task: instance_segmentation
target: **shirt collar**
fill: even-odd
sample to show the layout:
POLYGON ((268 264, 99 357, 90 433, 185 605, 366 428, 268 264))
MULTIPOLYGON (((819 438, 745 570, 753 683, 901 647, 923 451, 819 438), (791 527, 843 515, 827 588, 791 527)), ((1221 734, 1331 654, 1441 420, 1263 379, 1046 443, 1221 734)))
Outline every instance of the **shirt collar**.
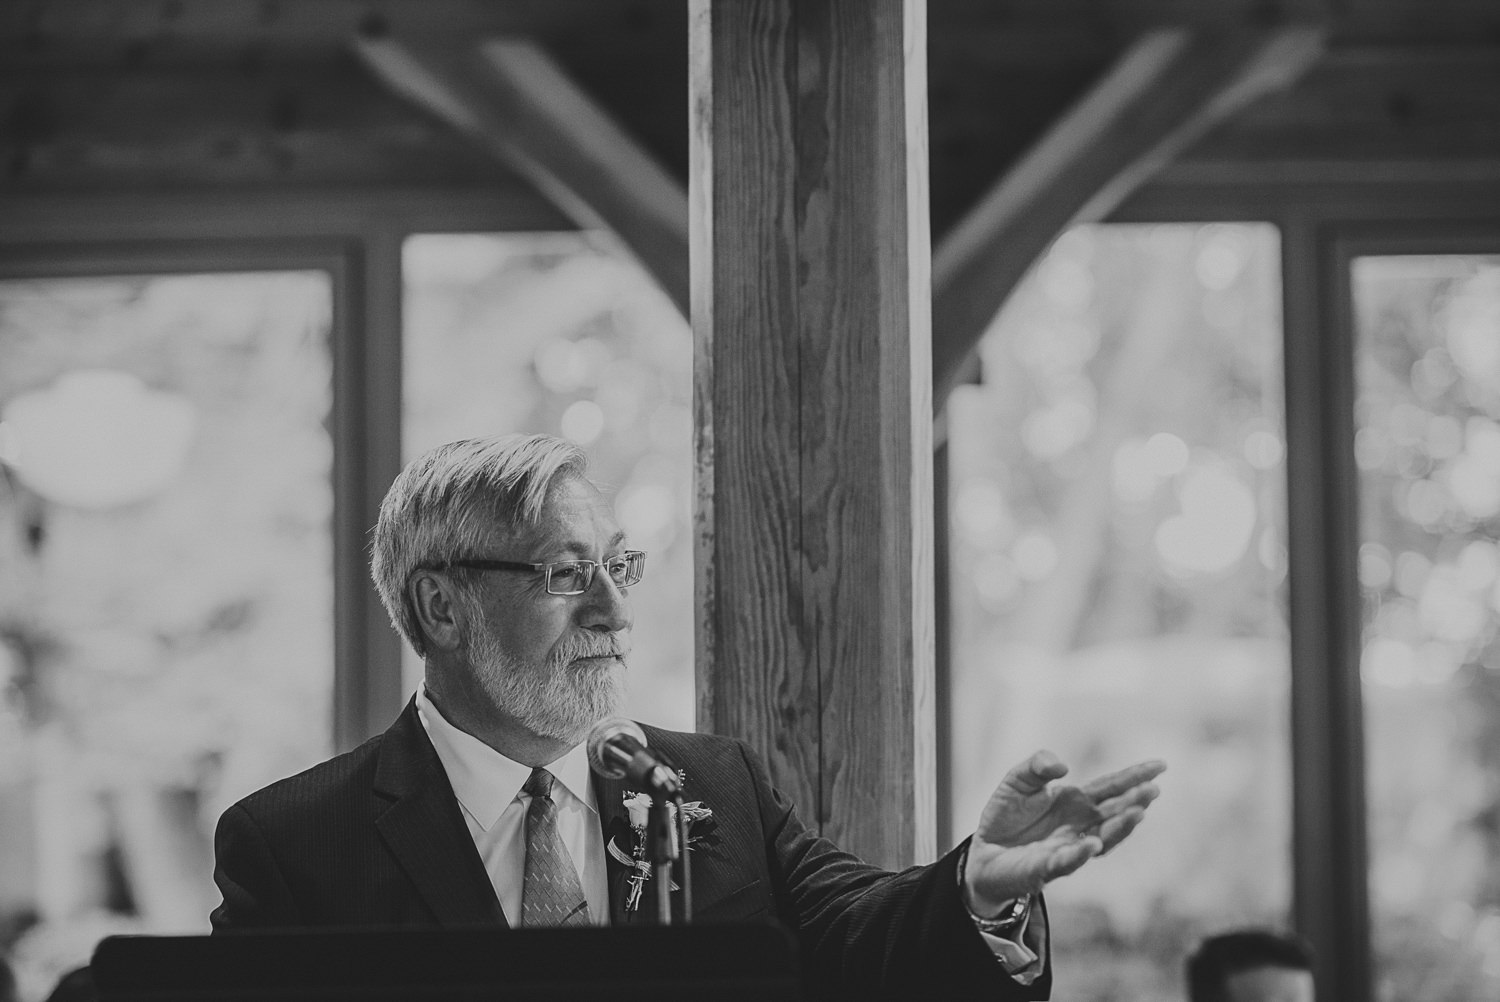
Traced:
MULTIPOLYGON (((510 759, 448 721, 428 697, 424 684, 417 687, 416 704, 419 718, 435 749, 461 806, 483 830, 489 831, 509 805, 521 796, 521 790, 532 771, 531 767, 510 759)), ((580 743, 546 767, 555 777, 554 800, 559 800, 558 786, 597 815, 585 746, 580 743)))

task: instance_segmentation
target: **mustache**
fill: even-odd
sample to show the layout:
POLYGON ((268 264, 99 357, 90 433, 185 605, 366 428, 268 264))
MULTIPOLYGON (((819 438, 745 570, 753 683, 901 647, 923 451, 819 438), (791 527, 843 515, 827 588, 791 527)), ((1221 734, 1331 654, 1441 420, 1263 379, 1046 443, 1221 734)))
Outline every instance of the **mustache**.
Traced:
POLYGON ((631 647, 629 637, 625 634, 614 633, 601 635, 570 635, 556 648, 555 653, 558 663, 565 665, 580 659, 606 657, 625 657, 629 652, 631 647))

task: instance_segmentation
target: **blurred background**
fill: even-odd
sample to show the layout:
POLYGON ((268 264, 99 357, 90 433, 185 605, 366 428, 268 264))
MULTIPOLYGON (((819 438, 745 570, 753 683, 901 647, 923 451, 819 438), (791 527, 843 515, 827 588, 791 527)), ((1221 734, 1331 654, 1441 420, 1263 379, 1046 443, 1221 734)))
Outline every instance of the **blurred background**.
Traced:
MULTIPOLYGON (((1299 902, 1336 892, 1368 928, 1375 999, 1456 1002, 1500 997, 1500 48, 1490 5, 1341 4, 1320 60, 1298 81, 1196 135, 1098 219, 1069 218, 1032 253, 995 271, 1001 292, 937 417, 940 645, 940 832, 962 839, 1003 768, 1045 745, 1085 777, 1137 757, 1168 759, 1165 796, 1129 849, 1050 889, 1058 997, 1085 1002, 1182 999, 1180 961, 1197 938, 1234 925, 1292 925, 1299 902), (1297 560, 1313 560, 1358 611, 1353 676, 1292 656, 1304 630, 1290 579, 1297 560), (1320 882, 1299 774, 1348 792, 1364 833, 1326 858, 1364 860, 1359 892, 1320 882), (1349 561, 1324 560, 1308 500, 1346 474, 1358 539, 1349 561), (1346 741, 1319 691, 1351 696, 1360 726, 1346 741), (1348 757, 1305 752, 1331 739, 1348 757)), ((542 430, 580 443, 649 570, 638 588, 629 713, 665 727, 693 728, 693 342, 671 287, 613 234, 567 217, 503 158, 398 97, 354 50, 414 22, 402 2, 164 3, 17 3, 0 20, 0 432, 0 952, 16 970, 22 1002, 38 1002, 109 933, 207 931, 215 821, 232 801, 384 727, 421 673, 368 598, 365 537, 392 470, 431 446, 468 435, 542 430)), ((929 0, 934 244, 1081 100, 1141 31, 1182 15, 1169 4, 973 4, 929 0)), ((524 32, 671 177, 686 178, 686 24, 681 2, 443 3, 423 7, 429 33, 524 32)), ((1211 28, 1244 27, 1250 4, 1203 4, 1211 28)))
MULTIPOLYGON (((950 404, 953 828, 971 826, 1001 764, 1048 745, 1085 776, 1148 755, 1174 764, 1149 840, 1052 893, 1059 948, 1090 956, 1060 976, 1088 998, 1169 996, 1178 958, 1207 926, 1283 922, 1291 903, 1287 570, 1277 231, 1259 224, 1085 226, 1061 237, 996 320, 980 346, 987 378, 957 390, 950 404)), ((316 272, 8 281, 0 285, 0 422, 3 663, 0 889, 24 982, 34 987, 80 961, 106 931, 201 931, 217 898, 210 881, 212 825, 229 802, 332 753, 329 283, 316 272)), ((1500 741, 1500 256, 1362 258, 1355 262, 1363 648, 1375 927, 1396 998, 1437 982, 1450 1000, 1475 998, 1500 965, 1496 758, 1500 741)), ((583 444, 634 543, 651 553, 649 581, 632 593, 638 615, 629 712, 667 727, 692 728, 691 355, 687 325, 638 267, 595 249, 586 233, 418 234, 405 241, 403 454, 492 429, 550 431, 583 444)), ((407 652, 405 692, 421 668, 407 652)))

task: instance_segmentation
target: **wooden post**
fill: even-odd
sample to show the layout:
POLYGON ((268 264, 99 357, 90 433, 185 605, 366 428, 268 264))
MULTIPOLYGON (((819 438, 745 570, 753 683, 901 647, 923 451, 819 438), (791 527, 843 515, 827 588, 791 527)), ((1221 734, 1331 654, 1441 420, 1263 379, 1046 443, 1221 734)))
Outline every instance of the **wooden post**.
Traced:
POLYGON ((923 0, 691 0, 690 242, 697 443, 697 644, 700 729, 744 737, 767 756, 776 783, 823 832, 870 861, 891 867, 931 858, 934 851, 933 624, 930 273, 926 159, 925 8, 923 0))

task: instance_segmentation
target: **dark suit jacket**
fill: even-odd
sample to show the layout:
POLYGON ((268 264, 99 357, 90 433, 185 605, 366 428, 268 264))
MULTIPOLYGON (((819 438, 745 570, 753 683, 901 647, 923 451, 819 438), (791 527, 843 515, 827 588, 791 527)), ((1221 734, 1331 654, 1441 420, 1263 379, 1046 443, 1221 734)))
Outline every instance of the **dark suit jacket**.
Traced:
MULTIPOLYGON (((762 761, 739 740, 645 728, 650 745, 685 770, 685 796, 713 810, 712 823, 700 822, 707 837, 691 850, 695 922, 778 921, 794 932, 810 982, 824 995, 845 997, 1036 999, 1048 997, 1051 968, 1029 988, 1011 980, 968 919, 957 890, 957 849, 936 863, 895 873, 869 866, 806 828, 770 781, 762 761)), ((253 794, 231 807, 217 826, 215 878, 224 900, 211 916, 215 931, 274 927, 506 925, 504 917, 444 770, 417 716, 413 701, 386 732, 352 751, 253 794)), ((623 849, 632 845, 623 800, 624 782, 594 779, 604 839, 618 836, 623 849)), ((639 913, 624 913, 626 867, 609 858, 612 923, 643 921, 651 909, 650 887, 639 913)))

